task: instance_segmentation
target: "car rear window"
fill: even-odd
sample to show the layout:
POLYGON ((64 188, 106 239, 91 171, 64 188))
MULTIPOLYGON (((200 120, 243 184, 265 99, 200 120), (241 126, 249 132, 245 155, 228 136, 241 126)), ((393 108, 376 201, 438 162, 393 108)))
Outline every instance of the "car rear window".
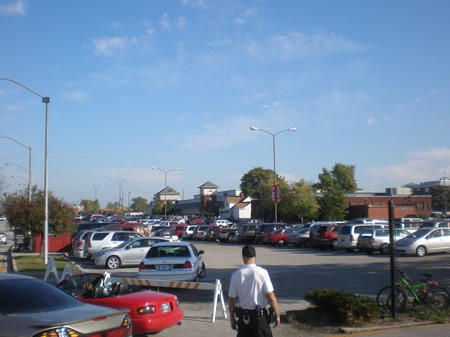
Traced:
POLYGON ((150 258, 167 257, 190 257, 190 254, 187 246, 161 246, 159 247, 152 247, 148 252, 146 257, 150 258))
POLYGON ((351 226, 344 226, 339 230, 339 234, 345 235, 349 235, 351 232, 351 226))

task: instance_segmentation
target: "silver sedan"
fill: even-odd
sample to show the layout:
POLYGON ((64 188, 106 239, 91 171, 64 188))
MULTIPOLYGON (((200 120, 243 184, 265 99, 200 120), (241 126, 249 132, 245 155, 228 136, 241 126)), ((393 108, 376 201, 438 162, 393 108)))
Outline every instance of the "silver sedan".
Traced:
POLYGON ((139 265, 139 264, 145 256, 151 246, 156 243, 163 242, 169 242, 174 241, 168 237, 155 237, 142 237, 134 238, 124 242, 116 247, 97 251, 93 256, 94 263, 98 266, 105 266, 110 269, 116 269, 121 266, 130 265, 139 265))

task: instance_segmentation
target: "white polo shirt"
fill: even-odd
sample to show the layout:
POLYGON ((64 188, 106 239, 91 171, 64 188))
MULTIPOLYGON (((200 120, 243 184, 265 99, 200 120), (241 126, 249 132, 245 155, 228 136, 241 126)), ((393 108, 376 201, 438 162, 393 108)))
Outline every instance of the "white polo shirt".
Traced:
POLYGON ((254 264, 247 264, 242 266, 232 274, 228 295, 230 297, 237 298, 240 307, 249 310, 254 310, 258 304, 263 309, 267 304, 266 293, 273 292, 274 289, 267 270, 254 264))

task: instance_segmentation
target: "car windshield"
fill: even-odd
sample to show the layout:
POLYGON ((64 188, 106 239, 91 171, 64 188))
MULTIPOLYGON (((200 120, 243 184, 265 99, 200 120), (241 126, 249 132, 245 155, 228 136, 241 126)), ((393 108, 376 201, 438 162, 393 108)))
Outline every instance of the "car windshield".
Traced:
POLYGON ((81 306, 82 303, 47 283, 32 279, 13 279, 9 280, 0 281, 0 297, 2 300, 0 304, 0 313, 4 315, 28 312, 38 312, 58 310, 69 307, 81 306))
POLYGON ((123 242, 115 248, 123 248, 136 239, 134 238, 130 238, 132 239, 128 239, 128 240, 123 242))
POLYGON ((426 235, 430 232, 430 229, 420 229, 415 232, 408 235, 408 238, 418 238, 422 237, 426 235))

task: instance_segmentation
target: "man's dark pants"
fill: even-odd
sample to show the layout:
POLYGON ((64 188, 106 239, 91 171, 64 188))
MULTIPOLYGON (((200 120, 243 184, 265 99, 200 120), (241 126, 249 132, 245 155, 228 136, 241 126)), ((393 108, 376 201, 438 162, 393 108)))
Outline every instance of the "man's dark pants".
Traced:
POLYGON ((272 337, 272 332, 270 327, 267 322, 266 318, 263 316, 254 317, 254 315, 246 325, 241 317, 238 321, 238 332, 237 337, 272 337))

